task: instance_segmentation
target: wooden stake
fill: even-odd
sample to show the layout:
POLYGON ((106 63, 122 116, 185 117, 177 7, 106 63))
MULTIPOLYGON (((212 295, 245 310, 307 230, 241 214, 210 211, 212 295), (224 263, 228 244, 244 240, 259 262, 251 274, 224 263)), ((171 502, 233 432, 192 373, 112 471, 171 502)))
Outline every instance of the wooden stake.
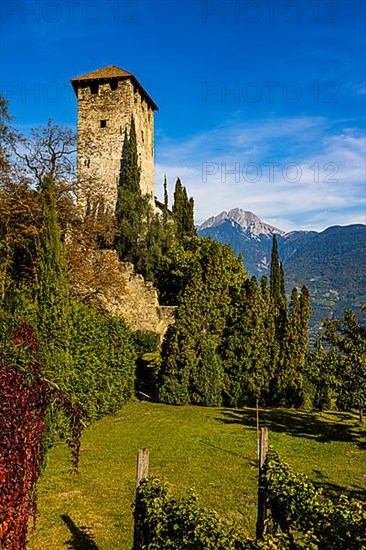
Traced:
POLYGON ((137 456, 136 488, 135 507, 134 537, 133 550, 139 550, 145 546, 144 533, 142 528, 138 523, 136 514, 139 504, 138 498, 139 498, 138 492, 137 490, 142 480, 148 477, 149 471, 149 449, 144 448, 139 450, 137 456))
POLYGON ((257 515, 256 536, 257 540, 262 538, 266 533, 266 516, 267 512, 266 507, 266 497, 265 490, 262 484, 261 478, 263 471, 263 469, 268 451, 268 427, 261 428, 260 450, 259 463, 258 488, 258 508, 257 515))
POLYGON ((257 397, 256 402, 256 451, 259 461, 260 449, 260 440, 259 421, 259 400, 257 397))
POLYGON ((268 429, 267 427, 263 427, 262 429, 261 427, 260 449, 260 457, 259 468, 262 470, 263 467, 265 462, 268 451, 268 429))
POLYGON ((149 449, 143 448, 144 449, 139 449, 137 457, 137 467, 136 484, 136 488, 138 488, 142 480, 148 477, 149 473, 149 449))

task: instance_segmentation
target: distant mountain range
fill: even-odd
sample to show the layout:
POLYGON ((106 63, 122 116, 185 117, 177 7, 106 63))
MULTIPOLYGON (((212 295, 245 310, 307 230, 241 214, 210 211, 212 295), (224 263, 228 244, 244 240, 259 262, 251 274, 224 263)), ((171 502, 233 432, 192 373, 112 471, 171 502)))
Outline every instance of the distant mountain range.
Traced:
POLYGON ((236 208, 208 219, 198 227, 198 234, 230 245, 237 254, 243 254, 245 268, 253 275, 260 277, 269 273, 273 234, 277 236, 280 258, 283 263, 285 272, 287 292, 290 293, 293 286, 307 285, 310 291, 313 313, 311 321, 312 326, 317 325, 323 318, 331 316, 341 317, 344 309, 350 307, 358 311, 361 303, 366 302, 366 225, 332 226, 321 232, 311 231, 297 231, 285 232, 264 222, 257 216, 251 212, 236 208))

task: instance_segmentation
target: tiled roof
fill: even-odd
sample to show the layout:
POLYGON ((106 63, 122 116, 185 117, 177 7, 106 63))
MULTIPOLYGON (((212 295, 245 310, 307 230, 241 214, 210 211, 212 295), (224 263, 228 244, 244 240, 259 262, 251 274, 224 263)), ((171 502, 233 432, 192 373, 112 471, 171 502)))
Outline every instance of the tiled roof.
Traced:
POLYGON ((77 82, 83 80, 99 79, 112 78, 133 76, 133 74, 113 65, 93 71, 72 79, 72 82, 77 82))
POLYGON ((80 83, 92 80, 98 80, 121 79, 130 78, 139 89, 142 94, 149 103, 150 103, 154 110, 158 110, 158 106, 156 104, 137 79, 133 74, 120 68, 113 65, 111 65, 104 68, 99 69, 71 79, 71 83, 76 93, 77 91, 79 81, 80 83))

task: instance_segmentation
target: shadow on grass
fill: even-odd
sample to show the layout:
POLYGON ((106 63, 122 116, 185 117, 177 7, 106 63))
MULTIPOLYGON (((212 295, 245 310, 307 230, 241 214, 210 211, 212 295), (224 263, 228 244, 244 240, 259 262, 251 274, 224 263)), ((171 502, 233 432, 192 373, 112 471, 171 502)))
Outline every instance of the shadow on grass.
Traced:
POLYGON ((319 488, 323 488, 323 493, 324 495, 333 499, 343 494, 350 498, 357 499, 366 503, 366 490, 358 489, 356 488, 352 489, 329 482, 323 481, 319 482, 313 481, 314 485, 319 488))
POLYGON ((322 472, 316 469, 313 469, 314 478, 312 481, 317 488, 322 488, 325 496, 333 499, 340 496, 342 494, 347 496, 350 498, 354 498, 366 502, 366 489, 362 489, 356 486, 352 486, 355 488, 349 488, 342 486, 336 484, 328 481, 329 477, 322 472))
MULTIPOLYGON (((366 444, 362 437, 362 432, 355 424, 355 417, 349 413, 337 412, 327 412, 326 418, 321 417, 315 413, 300 411, 291 411, 280 409, 273 409, 271 410, 260 410, 260 424, 268 427, 270 431, 281 433, 285 433, 292 436, 313 439, 320 442, 338 441, 353 442, 357 444, 360 448, 365 449, 366 444)), ((248 427, 254 430, 256 426, 255 410, 251 409, 221 409, 222 417, 216 419, 227 424, 240 424, 248 427)))
POLYGON ((61 518, 64 522, 72 535, 71 539, 65 543, 68 549, 73 550, 99 550, 99 549, 90 533, 90 529, 87 527, 77 527, 70 517, 67 515, 61 515, 61 518))
MULTIPOLYGON (((269 410, 260 410, 260 426, 267 426, 271 432, 282 433, 296 437, 312 439, 319 442, 340 441, 355 443, 360 448, 366 450, 365 431, 356 425, 355 415, 344 412, 327 412, 323 418, 320 414, 303 411, 292 411, 280 409, 273 409, 269 410)), ((314 485, 323 488, 325 496, 333 498, 343 494, 366 502, 366 490, 355 486, 349 488, 332 483, 328 480, 328 476, 317 470, 313 470, 315 480, 314 485)), ((222 417, 216 419, 226 424, 240 424, 254 431, 256 427, 256 417, 254 409, 221 409, 222 417)))

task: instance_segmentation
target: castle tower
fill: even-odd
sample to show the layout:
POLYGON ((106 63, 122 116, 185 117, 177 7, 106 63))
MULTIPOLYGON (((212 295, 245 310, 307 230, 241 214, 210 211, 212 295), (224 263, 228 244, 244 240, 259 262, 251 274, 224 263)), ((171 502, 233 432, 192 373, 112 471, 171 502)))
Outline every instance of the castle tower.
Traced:
POLYGON ((117 196, 117 191, 125 149, 125 143, 130 131, 132 117, 135 122, 138 152, 141 170, 140 186, 143 194, 150 194, 153 201, 154 191, 154 112, 158 107, 133 74, 115 66, 108 67, 91 72, 71 80, 78 102, 78 123, 77 127, 78 137, 77 162, 78 184, 78 199, 81 204, 102 204, 111 211, 114 212, 117 196))

